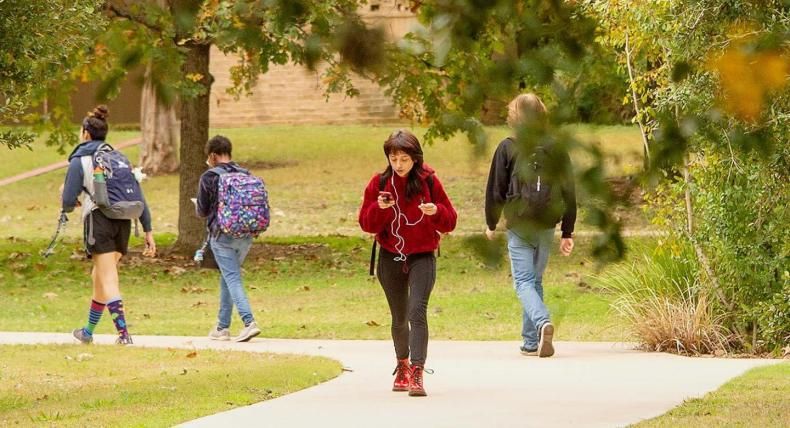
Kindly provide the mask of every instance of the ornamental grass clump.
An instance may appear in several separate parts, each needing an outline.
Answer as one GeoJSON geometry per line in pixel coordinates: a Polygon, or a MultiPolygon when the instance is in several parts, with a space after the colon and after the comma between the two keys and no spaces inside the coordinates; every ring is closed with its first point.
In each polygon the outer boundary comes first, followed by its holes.
{"type": "Polygon", "coordinates": [[[605,290],[614,294],[612,308],[629,322],[633,334],[643,348],[651,351],[670,352],[687,355],[711,354],[729,350],[727,329],[723,325],[723,314],[709,298],[709,291],[701,281],[695,260],[688,251],[683,250],[674,256],[660,249],[630,263],[613,267],[607,274],[597,278],[597,283],[605,290]]]}

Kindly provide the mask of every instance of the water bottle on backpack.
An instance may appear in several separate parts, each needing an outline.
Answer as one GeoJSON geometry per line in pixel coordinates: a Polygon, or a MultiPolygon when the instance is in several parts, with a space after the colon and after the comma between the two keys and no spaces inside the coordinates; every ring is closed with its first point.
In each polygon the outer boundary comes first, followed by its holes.
{"type": "Polygon", "coordinates": [[[126,219],[130,220],[139,218],[142,214],[145,206],[140,186],[131,167],[131,163],[125,155],[104,143],[93,155],[93,183],[94,191],[92,195],[94,202],[106,217],[113,219],[126,219]]]}

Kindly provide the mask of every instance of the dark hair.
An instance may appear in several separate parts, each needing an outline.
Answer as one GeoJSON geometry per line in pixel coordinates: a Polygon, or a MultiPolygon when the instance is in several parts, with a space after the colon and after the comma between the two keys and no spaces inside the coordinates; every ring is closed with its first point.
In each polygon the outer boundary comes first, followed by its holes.
{"type": "Polygon", "coordinates": [[[383,147],[386,158],[387,156],[388,166],[382,175],[387,179],[392,176],[394,172],[389,161],[389,154],[400,151],[410,156],[414,164],[407,178],[406,194],[407,200],[421,193],[422,189],[422,181],[420,177],[424,170],[423,165],[424,160],[422,148],[416,136],[407,130],[399,129],[392,133],[385,142],[383,147]]]}
{"type": "Polygon", "coordinates": [[[106,105],[97,105],[91,113],[90,111],[83,120],[82,125],[83,130],[88,132],[90,135],[92,140],[97,140],[104,141],[108,132],[108,127],[107,118],[109,114],[108,109],[106,105]]]}
{"type": "Polygon", "coordinates": [[[213,154],[232,156],[232,145],[230,141],[227,137],[220,135],[216,135],[210,139],[209,139],[205,147],[205,155],[213,154]]]}

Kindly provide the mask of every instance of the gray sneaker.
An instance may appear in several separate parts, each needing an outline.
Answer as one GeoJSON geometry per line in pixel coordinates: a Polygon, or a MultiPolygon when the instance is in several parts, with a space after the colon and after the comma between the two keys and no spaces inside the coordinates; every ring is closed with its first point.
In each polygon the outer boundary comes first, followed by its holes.
{"type": "Polygon", "coordinates": [[[213,340],[228,341],[231,339],[230,330],[226,328],[219,329],[218,327],[213,327],[208,335],[208,337],[213,340]]]}
{"type": "Polygon", "coordinates": [[[552,342],[554,331],[554,325],[550,322],[546,322],[541,326],[540,331],[540,338],[538,348],[538,356],[541,358],[550,357],[554,355],[554,348],[552,342]]]}
{"type": "Polygon", "coordinates": [[[87,332],[83,329],[85,328],[76,328],[78,329],[74,329],[72,333],[74,338],[78,340],[80,343],[85,344],[91,344],[93,340],[93,339],[92,335],[87,334],[87,332]]]}
{"type": "Polygon", "coordinates": [[[238,336],[233,341],[240,342],[246,342],[253,338],[261,333],[261,331],[258,327],[256,322],[253,321],[248,325],[242,329],[238,336]]]}

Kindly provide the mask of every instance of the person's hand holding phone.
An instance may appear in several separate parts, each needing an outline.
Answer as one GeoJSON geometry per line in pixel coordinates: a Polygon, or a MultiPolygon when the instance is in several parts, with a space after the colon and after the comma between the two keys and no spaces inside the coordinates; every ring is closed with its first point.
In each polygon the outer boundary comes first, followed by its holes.
{"type": "Polygon", "coordinates": [[[382,209],[387,209],[395,205],[395,201],[393,197],[391,192],[384,191],[380,191],[378,197],[377,202],[378,200],[378,206],[382,209]]]}
{"type": "Polygon", "coordinates": [[[436,214],[438,210],[436,205],[432,203],[422,203],[417,207],[426,215],[431,216],[436,214]]]}

